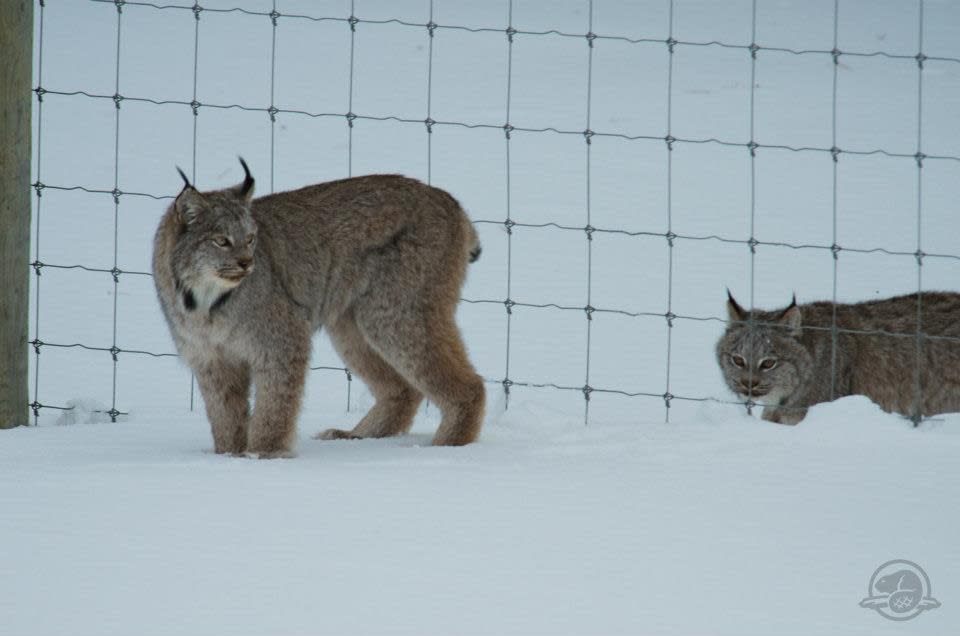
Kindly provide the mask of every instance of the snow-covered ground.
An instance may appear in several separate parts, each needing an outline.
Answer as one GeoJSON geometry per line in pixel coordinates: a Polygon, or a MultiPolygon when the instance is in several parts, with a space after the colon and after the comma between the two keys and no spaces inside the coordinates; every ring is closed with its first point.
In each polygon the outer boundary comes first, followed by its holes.
{"type": "MultiPolygon", "coordinates": [[[[745,302],[752,290],[759,307],[831,297],[835,263],[830,250],[765,244],[833,244],[833,160],[825,151],[759,148],[755,162],[755,261],[745,243],[679,238],[671,253],[663,236],[595,232],[589,249],[584,225],[603,229],[663,233],[690,236],[745,240],[750,237],[751,161],[746,146],[676,142],[668,191],[667,149],[669,1],[592,3],[578,2],[514,1],[509,121],[514,127],[621,134],[591,138],[589,193],[584,135],[516,130],[506,143],[508,2],[433,1],[434,47],[423,24],[430,20],[430,1],[357,1],[351,97],[349,2],[277,0],[280,13],[339,17],[338,22],[279,16],[275,32],[267,15],[180,9],[124,4],[117,61],[117,9],[112,3],[46,0],[43,29],[43,110],[35,112],[39,156],[33,176],[47,185],[35,215],[35,258],[52,265],[148,272],[153,230],[167,200],[122,193],[116,211],[110,190],[166,196],[177,192],[179,164],[205,189],[238,181],[237,153],[249,160],[262,191],[376,171],[403,172],[452,191],[476,220],[519,222],[510,239],[501,224],[480,223],[483,257],[471,270],[464,298],[459,317],[472,357],[489,384],[488,418],[480,443],[456,450],[427,447],[438,413],[424,408],[410,437],[380,441],[318,442],[310,434],[359,421],[372,398],[338,369],[311,374],[296,460],[264,462],[214,456],[200,402],[190,411],[190,374],[177,359],[127,351],[173,352],[148,276],[120,273],[116,298],[110,273],[45,267],[31,306],[32,336],[46,343],[121,349],[115,368],[109,351],[42,346],[33,401],[75,410],[40,409],[39,425],[0,434],[0,634],[628,633],[633,634],[810,634],[955,633],[960,627],[960,547],[955,540],[960,496],[960,415],[938,417],[917,428],[857,397],[815,407],[798,428],[772,426],[727,403],[675,399],[666,425],[663,394],[729,401],[712,356],[721,321],[676,319],[667,373],[667,326],[663,317],[594,312],[588,343],[585,311],[514,306],[507,355],[508,243],[511,299],[517,303],[585,307],[595,308],[665,314],[671,257],[673,313],[700,318],[722,316],[726,285],[745,302]],[[923,565],[943,606],[901,625],[858,607],[875,567],[897,557],[923,565]],[[581,391],[514,386],[507,407],[500,385],[508,366],[514,382],[608,389],[657,397],[593,392],[587,426],[581,391]],[[194,96],[194,27],[198,34],[196,164],[191,107],[194,96]],[[595,39],[589,91],[587,39],[554,33],[586,34],[646,40],[595,39]],[[271,65],[277,114],[271,151],[271,65]],[[103,420],[115,397],[120,421],[103,420]],[[344,112],[356,112],[351,145],[344,112]]],[[[913,155],[919,148],[927,155],[960,155],[960,61],[929,58],[924,64],[922,114],[918,112],[918,66],[914,59],[841,55],[837,72],[836,145],[843,150],[913,155]]],[[[879,252],[840,251],[836,264],[837,298],[848,302],[911,291],[917,288],[917,166],[913,158],[842,153],[837,164],[837,245],[879,252]]],[[[750,52],[709,43],[750,44],[753,3],[674,0],[673,37],[680,41],[674,54],[670,133],[681,140],[750,141],[750,52]]],[[[829,54],[759,50],[756,63],[754,137],[760,145],[831,148],[833,59],[829,54]]],[[[837,47],[842,51],[913,56],[920,50],[920,3],[840,0],[837,47]]],[[[759,1],[755,39],[761,46],[827,51],[833,48],[833,1],[759,1]]],[[[928,254],[957,254],[960,160],[929,158],[922,169],[920,245],[928,254]]],[[[960,58],[960,4],[925,0],[922,51],[931,58],[960,58]]],[[[958,289],[960,259],[925,257],[923,288],[958,289]]],[[[267,0],[218,0],[203,7],[269,13],[267,0]]],[[[314,350],[315,367],[341,366],[321,334],[314,350]]]]}

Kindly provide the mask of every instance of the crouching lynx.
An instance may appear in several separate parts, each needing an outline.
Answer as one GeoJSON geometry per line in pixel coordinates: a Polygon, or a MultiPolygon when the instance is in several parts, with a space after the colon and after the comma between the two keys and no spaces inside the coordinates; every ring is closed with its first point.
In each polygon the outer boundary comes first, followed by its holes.
{"type": "Polygon", "coordinates": [[[752,317],[728,294],[727,308],[730,321],[716,348],[718,362],[729,389],[747,399],[757,399],[765,405],[762,416],[765,420],[793,425],[803,419],[809,406],[847,395],[866,395],[886,411],[916,417],[960,410],[960,293],[926,292],[920,294],[922,338],[919,357],[916,338],[918,294],[851,304],[836,304],[836,358],[834,364],[832,346],[833,303],[825,301],[799,305],[795,301],[781,311],[752,311],[752,317]],[[916,394],[919,371],[920,395],[916,394]]]}
{"type": "Polygon", "coordinates": [[[312,185],[297,190],[253,198],[254,180],[241,158],[246,177],[238,187],[199,193],[182,174],[186,185],[164,214],[155,237],[153,268],[159,300],[179,352],[195,372],[203,396],[217,453],[249,453],[262,457],[291,456],[313,333],[323,326],[349,369],[367,383],[376,403],[352,431],[329,430],[320,435],[323,439],[395,436],[407,432],[424,394],[439,406],[443,417],[432,443],[439,445],[463,445],[475,440],[481,427],[485,395],[483,383],[470,363],[453,317],[468,265],[480,252],[476,231],[456,200],[446,192],[398,175],[372,175],[312,185]],[[251,382],[256,387],[252,414],[249,405],[251,382]]]}

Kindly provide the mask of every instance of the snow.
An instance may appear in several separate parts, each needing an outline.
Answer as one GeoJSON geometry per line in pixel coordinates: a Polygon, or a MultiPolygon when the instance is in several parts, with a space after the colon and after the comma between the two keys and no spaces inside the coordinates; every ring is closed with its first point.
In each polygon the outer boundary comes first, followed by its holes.
{"type": "MultiPolygon", "coordinates": [[[[458,317],[477,368],[488,380],[488,415],[480,443],[459,449],[428,446],[439,417],[435,406],[422,409],[411,435],[400,439],[322,442],[309,437],[324,428],[352,426],[372,403],[368,392],[334,368],[310,374],[296,460],[259,461],[215,456],[199,397],[190,411],[190,372],[176,359],[124,351],[173,352],[148,276],[123,273],[116,294],[110,273],[46,267],[42,271],[35,337],[49,343],[122,348],[115,367],[109,351],[43,346],[32,400],[73,410],[41,409],[38,425],[0,434],[0,631],[4,634],[695,634],[884,634],[905,628],[858,607],[874,568],[893,558],[922,564],[942,605],[906,624],[913,634],[952,634],[960,625],[960,548],[956,543],[960,414],[935,417],[918,428],[857,396],[814,407],[799,427],[774,426],[729,403],[712,355],[721,321],[677,319],[670,334],[662,316],[593,313],[588,343],[585,311],[514,306],[506,346],[508,237],[501,223],[480,223],[483,257],[472,267],[463,297],[497,303],[462,303],[458,317]],[[513,381],[651,394],[592,393],[587,425],[581,391],[513,386],[508,409],[500,386],[508,368],[513,381]],[[116,394],[119,422],[103,417],[116,394]],[[674,393],[668,424],[661,393],[674,393]]],[[[45,94],[36,178],[48,185],[105,191],[45,189],[36,214],[34,256],[45,263],[111,269],[127,272],[148,272],[152,234],[166,201],[124,193],[114,211],[114,153],[120,191],[167,196],[177,191],[179,164],[205,189],[239,181],[238,153],[252,165],[261,192],[374,171],[402,172],[448,189],[478,221],[514,221],[580,228],[587,224],[586,144],[581,134],[513,131],[508,198],[506,174],[507,45],[504,33],[437,28],[430,86],[432,119],[492,127],[433,126],[428,163],[426,130],[429,46],[426,29],[393,22],[357,24],[352,107],[349,92],[350,31],[346,22],[277,19],[276,106],[322,116],[280,112],[272,132],[267,112],[202,107],[197,118],[197,156],[193,166],[193,115],[187,105],[136,100],[192,100],[194,13],[126,3],[121,20],[119,89],[115,84],[117,19],[114,4],[46,1],[42,85],[49,90],[125,96],[118,114],[112,99],[45,94]],[[347,108],[361,115],[418,121],[356,119],[348,164],[347,108]]],[[[672,312],[698,318],[722,317],[726,286],[745,302],[752,293],[761,308],[832,297],[835,265],[838,300],[855,301],[917,290],[917,168],[913,158],[842,154],[837,162],[837,243],[873,253],[759,245],[753,262],[746,244],[678,238],[671,253],[663,237],[595,232],[589,249],[584,231],[517,226],[510,238],[510,298],[517,302],[664,314],[672,256],[672,312]]],[[[960,156],[960,62],[926,61],[922,119],[917,112],[917,64],[909,58],[842,56],[838,70],[837,147],[915,154],[919,122],[924,153],[960,156]]],[[[670,220],[677,235],[744,240],[750,236],[750,157],[745,147],[677,142],[672,155],[670,220]]],[[[833,242],[833,163],[828,152],[759,149],[756,160],[755,234],[761,241],[828,246],[833,242]]],[[[750,56],[744,49],[678,44],[674,59],[671,133],[678,138],[749,142],[750,56]]],[[[597,228],[664,233],[668,220],[667,153],[664,141],[596,136],[590,146],[590,223],[597,228]]],[[[832,57],[760,50],[756,65],[754,137],[765,145],[831,147],[832,57]]],[[[514,37],[510,124],[577,132],[587,128],[587,39],[522,33],[514,37]]],[[[590,129],[663,138],[667,124],[667,51],[663,42],[594,41],[590,129]]],[[[270,104],[271,24],[267,16],[205,10],[199,22],[198,101],[266,109],[270,104]]],[[[840,1],[839,50],[913,56],[919,48],[916,4],[840,1]]],[[[762,45],[828,51],[833,47],[833,2],[759,1],[756,40],[762,45]]],[[[960,161],[928,158],[922,172],[921,249],[930,254],[956,254],[960,161]]],[[[675,1],[673,35],[680,41],[750,44],[751,2],[675,1]]],[[[593,29],[598,34],[663,40],[668,32],[668,2],[594,2],[593,29]]],[[[520,30],[587,33],[587,3],[516,1],[512,24],[520,30]]],[[[923,52],[929,56],[960,58],[960,7],[946,0],[924,1],[923,52]]],[[[435,22],[474,28],[506,28],[507,3],[435,1],[435,22]]],[[[425,24],[430,3],[356,1],[357,16],[425,24]]],[[[960,259],[924,258],[924,289],[955,289],[960,259]]],[[[350,2],[277,2],[282,13],[348,17],[350,2]]],[[[324,337],[316,337],[313,366],[341,366],[324,337]]],[[[203,6],[270,11],[263,0],[219,0],[203,6]]]]}

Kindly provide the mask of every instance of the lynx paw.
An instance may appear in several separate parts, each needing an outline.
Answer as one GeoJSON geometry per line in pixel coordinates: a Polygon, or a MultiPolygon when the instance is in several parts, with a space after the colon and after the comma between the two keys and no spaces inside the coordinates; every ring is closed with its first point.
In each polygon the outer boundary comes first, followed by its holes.
{"type": "Polygon", "coordinates": [[[356,439],[362,439],[361,437],[352,433],[353,432],[339,429],[328,429],[315,435],[314,434],[314,439],[323,440],[356,439]]]}

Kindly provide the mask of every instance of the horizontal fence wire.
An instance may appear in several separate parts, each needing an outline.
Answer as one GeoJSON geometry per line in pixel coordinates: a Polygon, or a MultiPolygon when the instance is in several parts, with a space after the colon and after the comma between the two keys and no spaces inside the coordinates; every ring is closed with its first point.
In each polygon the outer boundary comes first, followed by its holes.
{"type": "MultiPolygon", "coordinates": [[[[124,270],[117,264],[117,217],[124,197],[142,197],[162,201],[172,200],[175,195],[122,190],[119,178],[119,118],[124,102],[182,106],[193,114],[193,176],[196,180],[197,118],[201,111],[238,110],[263,113],[270,120],[270,184],[272,192],[275,172],[274,125],[279,115],[342,119],[348,127],[348,173],[352,175],[352,132],[356,121],[376,121],[423,126],[427,136],[427,181],[431,181],[432,139],[433,129],[445,127],[500,130],[506,143],[506,202],[504,219],[475,219],[474,224],[502,226],[508,238],[505,299],[462,298],[462,303],[503,305],[506,313],[506,363],[503,378],[484,378],[486,382],[502,386],[508,403],[512,386],[583,393],[587,420],[592,393],[662,399],[668,420],[672,400],[756,406],[754,401],[672,394],[670,387],[670,340],[675,321],[732,323],[727,318],[673,313],[673,250],[678,242],[715,242],[746,246],[751,258],[750,296],[753,301],[753,260],[759,246],[831,252],[833,259],[833,302],[836,307],[837,264],[841,253],[880,254],[913,259],[917,266],[918,292],[922,290],[922,264],[929,259],[960,259],[960,254],[923,252],[922,245],[922,171],[926,161],[960,162],[960,156],[923,153],[921,141],[923,64],[930,61],[960,64],[960,58],[923,54],[923,0],[919,0],[919,50],[915,55],[838,49],[838,0],[833,3],[833,49],[799,49],[756,43],[756,0],[752,1],[752,43],[677,40],[673,33],[674,1],[669,1],[669,32],[663,40],[593,33],[593,1],[587,0],[588,22],[587,33],[518,29],[513,26],[513,4],[510,0],[506,28],[478,27],[434,22],[433,0],[427,22],[392,19],[367,19],[357,16],[353,1],[350,16],[312,15],[279,11],[275,0],[271,12],[238,7],[208,7],[201,4],[166,4],[128,0],[91,0],[87,2],[114,5],[117,11],[116,83],[113,95],[81,90],[62,90],[44,85],[43,65],[44,37],[45,0],[39,0],[37,84],[33,91],[37,100],[35,195],[34,257],[30,265],[34,274],[34,337],[29,343],[35,354],[33,398],[30,404],[36,420],[41,409],[68,410],[73,407],[40,403],[40,354],[43,348],[76,348],[110,354],[113,366],[113,386],[109,414],[113,420],[126,413],[117,409],[116,376],[120,356],[177,357],[175,353],[125,348],[117,344],[117,291],[124,276],[153,276],[150,272],[124,270]],[[747,237],[674,233],[671,218],[671,159],[674,148],[684,145],[712,145],[744,149],[751,160],[751,192],[755,189],[754,162],[765,150],[829,155],[833,165],[833,241],[832,245],[760,240],[753,233],[754,201],[751,193],[751,231],[747,237]],[[670,127],[674,51],[685,47],[734,49],[748,54],[753,75],[758,55],[826,56],[833,61],[832,147],[821,147],[757,142],[753,133],[753,81],[750,85],[750,140],[674,137],[670,127]],[[916,149],[840,148],[836,144],[837,70],[842,58],[877,58],[914,62],[918,71],[918,132],[916,149]],[[837,242],[837,165],[844,156],[881,156],[913,162],[917,169],[917,248],[912,252],[881,247],[844,247],[837,242]],[[587,110],[583,131],[547,126],[516,126],[510,122],[513,46],[516,37],[566,38],[584,40],[588,57],[587,110]],[[593,48],[604,40],[668,49],[667,124],[665,134],[593,130],[589,114],[593,48]],[[664,147],[668,169],[666,229],[662,231],[593,226],[590,216],[590,147],[594,138],[612,138],[664,147]],[[580,136],[586,142],[586,204],[584,226],[553,222],[529,223],[514,219],[510,193],[510,140],[517,134],[580,136]],[[353,111],[354,35],[360,25],[389,25],[422,30],[428,39],[426,118],[366,115],[353,111]],[[431,111],[432,94],[433,40],[437,31],[503,34],[508,51],[506,75],[506,117],[504,122],[434,120],[431,111]],[[191,101],[149,98],[121,93],[120,82],[122,15],[128,5],[161,10],[192,12],[195,19],[193,93],[191,101]],[[277,28],[285,20],[343,23],[350,31],[350,86],[347,112],[317,112],[308,108],[277,108],[275,87],[277,28]],[[272,22],[270,104],[224,104],[197,100],[197,66],[200,20],[231,12],[266,18],[272,22]],[[114,140],[114,183],[110,190],[82,184],[46,183],[42,177],[43,104],[47,96],[112,101],[116,109],[116,136],[114,140]],[[667,328],[667,377],[665,390],[636,390],[590,386],[590,328],[593,315],[606,313],[635,318],[662,318],[667,328]],[[665,311],[636,311],[592,305],[590,290],[593,275],[589,257],[594,236],[604,234],[664,239],[669,279],[665,311]],[[525,302],[512,296],[512,238],[515,228],[584,233],[588,248],[587,295],[584,306],[525,302]],[[511,317],[515,309],[582,312],[587,320],[585,385],[575,386],[511,377],[511,317]],[[40,220],[45,189],[111,196],[114,204],[114,264],[111,270],[77,263],[52,263],[41,259],[40,220]],[[83,271],[111,276],[114,286],[111,347],[45,341],[40,338],[41,276],[45,268],[83,271]]],[[[917,328],[908,332],[850,329],[833,324],[828,327],[803,325],[803,329],[832,332],[834,350],[831,376],[835,383],[835,340],[840,333],[913,339],[917,342],[918,363],[915,373],[919,383],[919,359],[923,341],[960,341],[957,337],[922,333],[922,311],[918,295],[917,328]]],[[[319,365],[310,369],[345,374],[348,411],[353,374],[345,367],[319,365]]],[[[765,324],[750,317],[749,324],[765,324]]]]}

